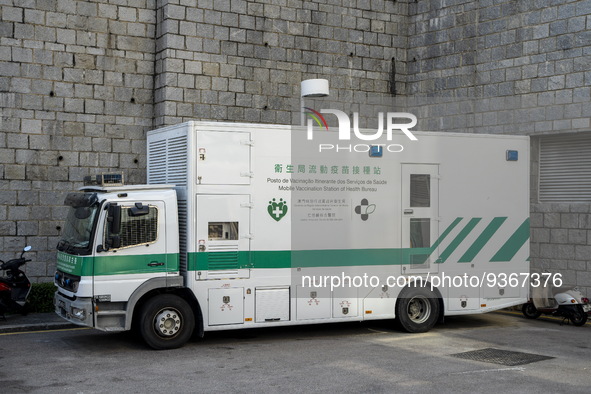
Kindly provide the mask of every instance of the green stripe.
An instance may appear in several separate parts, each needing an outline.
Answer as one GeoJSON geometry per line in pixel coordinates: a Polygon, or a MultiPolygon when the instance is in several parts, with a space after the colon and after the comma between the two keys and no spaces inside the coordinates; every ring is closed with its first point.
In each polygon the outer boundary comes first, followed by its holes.
{"type": "Polygon", "coordinates": [[[453,240],[439,257],[441,262],[445,262],[449,257],[463,241],[479,222],[480,222],[481,218],[472,218],[468,223],[459,233],[454,240],[453,240]]]}
{"type": "Polygon", "coordinates": [[[476,256],[489,241],[496,232],[505,221],[508,217],[495,217],[484,230],[478,238],[474,242],[469,248],[464,255],[460,258],[458,262],[462,263],[466,262],[467,263],[471,263],[476,256]]]}
{"type": "Polygon", "coordinates": [[[173,254],[160,254],[138,255],[116,256],[112,255],[108,256],[98,256],[94,258],[94,275],[113,275],[132,274],[155,273],[174,272],[179,271],[179,253],[173,254]],[[149,266],[150,263],[162,263],[166,263],[161,266],[149,266]]]}
{"type": "Polygon", "coordinates": [[[504,262],[511,261],[515,255],[528,240],[530,235],[529,218],[524,221],[508,240],[493,257],[490,262],[504,262]]]}
{"type": "Polygon", "coordinates": [[[70,274],[80,276],[133,274],[174,272],[179,271],[179,253],[163,254],[133,255],[121,255],[99,256],[95,257],[70,255],[62,252],[58,252],[57,270],[70,274]],[[153,262],[164,262],[165,264],[161,266],[148,266],[153,262]]]}
{"type": "Polygon", "coordinates": [[[93,270],[92,263],[93,259],[92,257],[71,255],[60,251],[57,254],[57,259],[56,268],[58,271],[78,276],[93,276],[93,270]]]}
{"type": "Polygon", "coordinates": [[[462,220],[464,218],[460,217],[459,217],[454,220],[431,247],[432,251],[434,251],[447,236],[462,220]]]}
{"type": "MultiPolygon", "coordinates": [[[[420,264],[422,256],[428,257],[462,220],[461,217],[454,220],[430,248],[411,248],[403,249],[399,248],[379,249],[326,250],[286,251],[240,251],[235,259],[234,265],[228,269],[264,268],[321,267],[348,266],[389,265],[420,264]]],[[[189,271],[210,270],[210,261],[214,260],[207,255],[220,252],[198,252],[196,253],[188,253],[187,266],[189,271]]]]}

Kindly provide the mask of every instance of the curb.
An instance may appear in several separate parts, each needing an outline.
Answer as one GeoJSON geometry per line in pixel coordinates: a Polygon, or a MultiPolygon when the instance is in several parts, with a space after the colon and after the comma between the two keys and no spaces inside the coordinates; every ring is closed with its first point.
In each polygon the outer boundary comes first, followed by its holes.
{"type": "Polygon", "coordinates": [[[57,330],[77,328],[81,327],[70,323],[65,322],[63,323],[42,323],[36,324],[14,325],[10,325],[4,326],[0,325],[0,334],[5,334],[23,332],[41,331],[50,330],[57,330]]]}
{"type": "Polygon", "coordinates": [[[0,316],[0,335],[21,332],[29,332],[49,330],[60,330],[81,327],[67,321],[52,313],[32,313],[26,316],[16,315],[8,315],[3,320],[0,316]]]}

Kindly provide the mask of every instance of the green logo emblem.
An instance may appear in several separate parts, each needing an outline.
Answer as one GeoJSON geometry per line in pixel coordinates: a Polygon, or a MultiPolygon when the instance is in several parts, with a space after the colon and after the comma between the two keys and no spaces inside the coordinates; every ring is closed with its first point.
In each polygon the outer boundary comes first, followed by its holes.
{"type": "Polygon", "coordinates": [[[279,221],[286,215],[288,210],[287,204],[281,197],[277,203],[274,197],[269,203],[267,210],[269,214],[275,221],[279,221]]]}

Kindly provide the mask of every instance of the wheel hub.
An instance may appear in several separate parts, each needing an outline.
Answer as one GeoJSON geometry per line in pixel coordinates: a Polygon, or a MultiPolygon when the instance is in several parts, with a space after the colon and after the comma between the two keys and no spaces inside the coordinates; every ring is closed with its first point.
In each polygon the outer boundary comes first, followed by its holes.
{"type": "Polygon", "coordinates": [[[430,317],[431,311],[431,307],[428,299],[423,296],[419,296],[412,298],[409,302],[407,310],[408,317],[415,323],[422,323],[426,321],[430,317]]]}
{"type": "Polygon", "coordinates": [[[182,324],[181,319],[179,312],[173,309],[164,309],[157,314],[155,320],[155,328],[157,333],[162,336],[169,337],[175,335],[180,329],[182,324]]]}

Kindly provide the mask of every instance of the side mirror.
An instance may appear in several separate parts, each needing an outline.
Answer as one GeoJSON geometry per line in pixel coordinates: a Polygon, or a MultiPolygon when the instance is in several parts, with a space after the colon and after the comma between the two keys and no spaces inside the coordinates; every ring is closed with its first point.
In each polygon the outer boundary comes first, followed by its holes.
{"type": "Polygon", "coordinates": [[[129,215],[134,217],[147,215],[149,212],[149,206],[145,206],[140,202],[136,203],[135,203],[134,207],[130,208],[129,211],[129,215]]]}
{"type": "Polygon", "coordinates": [[[115,204],[109,204],[106,209],[107,209],[107,233],[105,236],[104,245],[100,245],[97,249],[98,252],[108,251],[112,248],[118,249],[121,245],[120,231],[121,223],[121,207],[115,204]]]}
{"type": "Polygon", "coordinates": [[[121,207],[114,204],[110,204],[108,208],[108,216],[107,218],[109,234],[115,235],[120,233],[121,221],[121,207]]]}
{"type": "Polygon", "coordinates": [[[28,246],[24,247],[22,252],[20,258],[23,258],[25,252],[27,252],[31,250],[32,248],[29,244],[28,246]]]}

